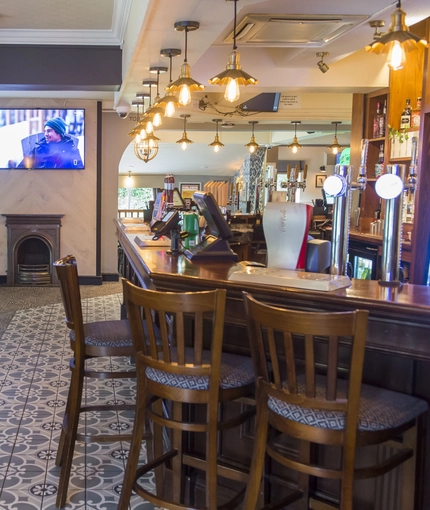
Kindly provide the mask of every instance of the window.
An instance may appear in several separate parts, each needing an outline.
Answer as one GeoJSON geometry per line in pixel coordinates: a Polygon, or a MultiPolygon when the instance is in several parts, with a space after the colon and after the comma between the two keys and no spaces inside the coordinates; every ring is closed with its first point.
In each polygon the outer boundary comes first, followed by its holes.
{"type": "Polygon", "coordinates": [[[153,188],[118,188],[118,209],[149,209],[149,201],[154,200],[154,193],[153,188]]]}

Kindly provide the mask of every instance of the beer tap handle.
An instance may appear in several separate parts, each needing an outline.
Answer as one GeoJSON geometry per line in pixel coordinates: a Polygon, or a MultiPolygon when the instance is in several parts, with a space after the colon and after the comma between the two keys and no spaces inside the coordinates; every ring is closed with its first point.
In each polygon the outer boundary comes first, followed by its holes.
{"type": "Polygon", "coordinates": [[[362,176],[366,175],[366,166],[368,149],[368,145],[369,141],[367,139],[363,139],[362,141],[361,148],[360,160],[359,175],[362,176]]]}
{"type": "Polygon", "coordinates": [[[307,178],[308,165],[305,164],[304,166],[303,175],[303,180],[305,181],[307,178]]]}

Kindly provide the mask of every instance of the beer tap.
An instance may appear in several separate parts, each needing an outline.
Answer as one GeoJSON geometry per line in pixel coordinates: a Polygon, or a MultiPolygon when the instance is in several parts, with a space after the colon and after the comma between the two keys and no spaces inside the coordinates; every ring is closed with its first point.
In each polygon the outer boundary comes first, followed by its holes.
{"type": "Polygon", "coordinates": [[[297,188],[298,189],[306,190],[307,166],[305,164],[303,169],[300,169],[298,164],[293,168],[289,165],[287,165],[287,180],[281,183],[281,188],[287,188],[287,201],[291,202],[295,202],[296,192],[297,188]]]}
{"type": "Polygon", "coordinates": [[[412,138],[412,143],[411,162],[409,168],[409,174],[405,185],[405,189],[408,190],[412,193],[417,189],[417,174],[418,152],[418,140],[417,136],[412,138]]]}

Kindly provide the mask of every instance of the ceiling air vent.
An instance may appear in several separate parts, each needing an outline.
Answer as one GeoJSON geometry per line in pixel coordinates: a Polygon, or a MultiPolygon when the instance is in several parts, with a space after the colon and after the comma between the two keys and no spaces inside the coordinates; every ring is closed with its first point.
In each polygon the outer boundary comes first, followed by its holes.
{"type": "MultiPolygon", "coordinates": [[[[238,25],[236,31],[236,39],[242,43],[264,47],[319,47],[331,42],[367,19],[369,16],[357,15],[319,15],[315,16],[293,15],[248,14],[238,25]]],[[[223,42],[231,44],[233,40],[233,31],[223,42]]]]}

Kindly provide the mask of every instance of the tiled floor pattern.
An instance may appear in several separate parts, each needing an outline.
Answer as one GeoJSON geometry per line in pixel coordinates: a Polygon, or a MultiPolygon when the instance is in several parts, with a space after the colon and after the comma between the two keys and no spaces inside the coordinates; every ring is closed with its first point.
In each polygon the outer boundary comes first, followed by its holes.
{"type": "MultiPolygon", "coordinates": [[[[3,332],[0,341],[0,510],[54,510],[60,468],[55,467],[55,458],[67,395],[70,375],[68,364],[71,354],[62,303],[16,311],[3,332]]],[[[129,445],[125,443],[94,443],[87,445],[77,443],[68,492],[67,510],[116,510],[129,445]]],[[[104,400],[132,402],[134,398],[134,381],[121,380],[99,381],[92,380],[86,387],[86,402],[104,400]]],[[[118,319],[121,294],[112,294],[106,296],[83,299],[85,321],[118,319]]],[[[111,413],[108,417],[93,413],[82,425],[95,430],[128,430],[132,423],[132,417],[126,413],[111,413]]],[[[154,506],[134,495],[130,510],[153,510],[154,506]]],[[[119,359],[101,360],[104,365],[109,364],[116,366],[130,363],[127,358],[119,359]]],[[[147,484],[152,487],[152,479],[148,477],[147,484]]]]}

